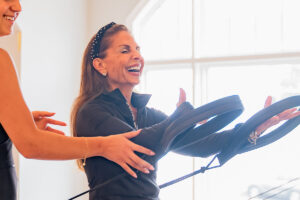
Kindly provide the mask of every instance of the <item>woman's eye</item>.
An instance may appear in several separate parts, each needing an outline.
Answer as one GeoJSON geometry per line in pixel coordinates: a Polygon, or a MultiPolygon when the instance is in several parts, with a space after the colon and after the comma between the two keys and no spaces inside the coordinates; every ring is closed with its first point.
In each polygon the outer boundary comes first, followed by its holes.
{"type": "Polygon", "coordinates": [[[120,52],[122,53],[128,53],[128,50],[125,49],[120,52]]]}

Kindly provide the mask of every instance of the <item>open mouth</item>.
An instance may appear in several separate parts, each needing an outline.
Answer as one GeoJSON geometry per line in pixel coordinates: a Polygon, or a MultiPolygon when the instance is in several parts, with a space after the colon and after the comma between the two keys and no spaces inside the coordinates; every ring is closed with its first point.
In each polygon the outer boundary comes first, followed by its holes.
{"type": "Polygon", "coordinates": [[[129,67],[127,70],[130,72],[140,72],[141,70],[141,64],[138,65],[129,67]]]}
{"type": "Polygon", "coordinates": [[[15,21],[15,18],[17,17],[12,16],[4,15],[4,17],[6,20],[15,21]]]}

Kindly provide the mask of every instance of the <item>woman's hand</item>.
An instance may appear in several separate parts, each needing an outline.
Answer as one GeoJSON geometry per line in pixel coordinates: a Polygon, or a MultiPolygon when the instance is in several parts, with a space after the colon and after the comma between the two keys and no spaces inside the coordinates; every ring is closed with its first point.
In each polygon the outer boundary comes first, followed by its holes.
{"type": "Polygon", "coordinates": [[[133,177],[137,178],[136,174],[129,166],[137,169],[145,173],[149,173],[149,170],[154,170],[153,166],[136,155],[134,151],[146,154],[152,156],[156,154],[148,149],[134,143],[128,139],[132,138],[136,136],[140,133],[140,129],[139,131],[135,131],[122,134],[115,135],[111,135],[103,138],[105,142],[102,144],[103,150],[102,156],[118,164],[127,172],[133,177]]]}
{"type": "MultiPolygon", "coordinates": [[[[180,88],[180,92],[178,101],[176,105],[177,109],[182,103],[186,102],[186,93],[184,89],[180,88]]],[[[200,125],[203,124],[207,122],[207,120],[204,120],[197,123],[198,124],[200,125]]]]}
{"type": "Polygon", "coordinates": [[[65,135],[64,132],[60,131],[61,130],[54,129],[47,125],[50,124],[62,126],[66,126],[66,123],[65,123],[61,121],[55,120],[48,117],[51,117],[56,114],[54,113],[53,113],[45,111],[32,111],[32,113],[35,123],[38,128],[42,130],[46,130],[51,132],[63,135],[65,135]]]}
{"type": "Polygon", "coordinates": [[[183,103],[186,101],[186,91],[185,93],[184,89],[180,88],[180,92],[178,101],[176,105],[176,107],[178,107],[183,103]]]}
{"type": "MultiPolygon", "coordinates": [[[[257,135],[258,136],[263,132],[272,126],[273,126],[279,123],[284,120],[288,120],[295,117],[300,115],[300,111],[297,110],[297,108],[290,108],[292,109],[288,109],[273,117],[268,120],[262,124],[256,129],[257,135]]],[[[272,97],[270,96],[268,96],[265,103],[265,108],[271,105],[272,103],[272,97]]]]}

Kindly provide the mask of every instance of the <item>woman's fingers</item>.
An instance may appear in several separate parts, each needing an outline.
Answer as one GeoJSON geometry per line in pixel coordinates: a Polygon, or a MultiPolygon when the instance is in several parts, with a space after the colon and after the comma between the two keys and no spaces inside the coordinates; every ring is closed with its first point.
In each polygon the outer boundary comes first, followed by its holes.
{"type": "Polygon", "coordinates": [[[133,153],[132,153],[129,158],[127,164],[128,164],[132,167],[144,173],[148,174],[150,173],[149,169],[150,167],[148,166],[151,166],[152,167],[151,170],[154,170],[154,168],[148,163],[143,160],[135,154],[133,153]]]}
{"type": "Polygon", "coordinates": [[[180,92],[178,102],[176,105],[178,107],[184,102],[186,101],[186,94],[183,88],[180,88],[180,92]]]}
{"type": "Polygon", "coordinates": [[[154,152],[149,149],[146,148],[142,146],[138,145],[134,143],[132,143],[132,150],[145,154],[150,156],[154,156],[155,154],[154,152]]]}
{"type": "MultiPolygon", "coordinates": [[[[131,141],[132,147],[132,149],[135,151],[145,154],[152,156],[156,154],[152,151],[146,148],[136,144],[132,142],[131,141]]],[[[130,139],[137,136],[139,133],[140,135],[141,129],[137,131],[134,131],[121,134],[120,135],[120,136],[124,136],[125,138],[130,139]]]]}
{"type": "Polygon", "coordinates": [[[268,107],[269,106],[272,104],[272,97],[270,96],[268,96],[265,102],[264,108],[268,107]]]}
{"type": "Polygon", "coordinates": [[[132,152],[128,155],[130,155],[130,159],[134,162],[133,163],[129,163],[130,165],[139,170],[145,173],[149,173],[149,170],[154,170],[154,167],[149,163],[142,159],[133,152],[132,152]]]}
{"type": "Polygon", "coordinates": [[[133,131],[135,132],[131,132],[123,134],[115,135],[105,137],[103,138],[107,141],[103,143],[103,149],[104,154],[102,156],[118,164],[127,172],[134,177],[136,177],[136,175],[133,171],[129,166],[131,166],[145,173],[149,173],[149,170],[154,170],[154,167],[150,164],[139,157],[135,154],[135,151],[143,153],[149,155],[155,155],[152,151],[148,149],[138,145],[132,142],[128,139],[125,137],[133,137],[131,136],[136,135],[141,131],[133,131]]]}
{"type": "Polygon", "coordinates": [[[130,139],[134,137],[135,137],[140,134],[141,130],[140,128],[140,130],[128,132],[127,133],[119,134],[120,135],[124,136],[125,138],[130,139]]]}
{"type": "Polygon", "coordinates": [[[299,116],[300,112],[300,111],[297,111],[297,108],[294,108],[286,110],[279,114],[277,115],[283,120],[285,120],[290,119],[294,117],[299,116]]]}
{"type": "Polygon", "coordinates": [[[124,162],[122,163],[118,163],[126,172],[132,176],[132,177],[137,178],[137,174],[125,163],[124,162]]]}
{"type": "Polygon", "coordinates": [[[52,127],[47,126],[46,129],[46,130],[57,134],[64,135],[65,135],[65,133],[59,130],[51,128],[52,127]]]}
{"type": "Polygon", "coordinates": [[[34,118],[45,117],[50,117],[54,115],[55,115],[55,113],[46,111],[32,111],[32,114],[34,118]]]}
{"type": "Polygon", "coordinates": [[[67,124],[64,122],[56,120],[49,118],[45,118],[46,122],[46,123],[56,125],[62,126],[66,126],[67,124]]]}
{"type": "Polygon", "coordinates": [[[288,118],[289,119],[299,116],[300,116],[300,111],[298,111],[296,112],[291,114],[288,118]]]}
{"type": "MultiPolygon", "coordinates": [[[[300,111],[297,111],[297,108],[290,108],[292,109],[288,109],[271,118],[258,127],[257,130],[258,134],[259,134],[264,131],[273,126],[278,124],[279,123],[285,120],[288,120],[298,116],[300,116],[300,111]]],[[[268,104],[267,102],[266,105],[268,104]]]]}

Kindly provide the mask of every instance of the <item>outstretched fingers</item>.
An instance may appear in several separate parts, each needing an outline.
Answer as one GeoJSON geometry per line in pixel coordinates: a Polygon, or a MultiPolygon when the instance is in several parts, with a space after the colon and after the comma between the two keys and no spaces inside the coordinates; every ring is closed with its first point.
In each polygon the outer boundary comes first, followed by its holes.
{"type": "Polygon", "coordinates": [[[32,111],[32,114],[34,118],[47,117],[51,117],[52,116],[56,114],[54,112],[42,111],[32,111]]]}
{"type": "MultiPolygon", "coordinates": [[[[274,116],[259,126],[256,130],[258,134],[259,135],[266,130],[271,127],[278,124],[283,121],[286,120],[288,120],[298,116],[300,116],[300,111],[296,108],[290,108],[292,109],[288,109],[280,113],[275,116],[274,116]]],[[[265,103],[265,107],[268,107],[270,104],[271,106],[271,100],[273,100],[269,97],[268,97],[265,103]]]]}
{"type": "Polygon", "coordinates": [[[268,96],[265,102],[264,108],[268,107],[269,106],[272,104],[272,97],[270,96],[268,96]]]}
{"type": "Polygon", "coordinates": [[[180,92],[178,101],[176,105],[178,107],[183,103],[186,101],[186,93],[184,89],[182,88],[180,88],[180,92]]]}
{"type": "Polygon", "coordinates": [[[57,134],[64,135],[66,134],[62,131],[55,129],[52,128],[48,126],[47,125],[46,130],[57,134]]]}
{"type": "Polygon", "coordinates": [[[64,122],[57,120],[56,120],[49,118],[45,118],[46,122],[46,123],[56,125],[62,126],[66,126],[67,124],[64,122]]]}

